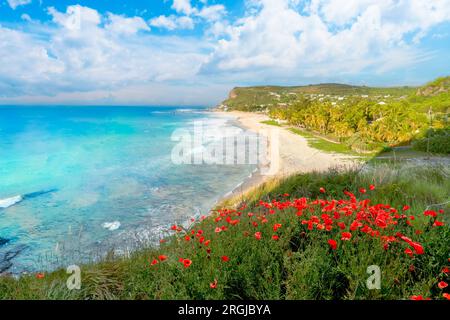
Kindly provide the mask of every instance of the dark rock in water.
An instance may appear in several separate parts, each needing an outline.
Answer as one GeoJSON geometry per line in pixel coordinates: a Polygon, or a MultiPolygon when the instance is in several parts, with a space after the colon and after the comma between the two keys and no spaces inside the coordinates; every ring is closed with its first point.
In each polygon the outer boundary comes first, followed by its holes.
{"type": "Polygon", "coordinates": [[[0,246],[7,244],[10,240],[11,239],[8,239],[0,237],[0,246]]]}
{"type": "Polygon", "coordinates": [[[16,246],[11,250],[10,250],[3,254],[0,254],[0,276],[3,272],[4,273],[10,269],[13,265],[12,260],[22,252],[26,247],[27,246],[21,245],[18,246],[16,246]]]}

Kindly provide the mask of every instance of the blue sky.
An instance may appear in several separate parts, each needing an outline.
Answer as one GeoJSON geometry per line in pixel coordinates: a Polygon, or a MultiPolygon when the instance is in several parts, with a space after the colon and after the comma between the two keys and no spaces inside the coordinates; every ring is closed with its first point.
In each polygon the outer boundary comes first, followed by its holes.
{"type": "Polygon", "coordinates": [[[294,85],[327,82],[335,82],[381,86],[422,84],[437,77],[450,74],[450,0],[183,0],[57,0],[0,0],[0,104],[97,104],[130,105],[214,105],[221,101],[233,86],[273,84],[294,85]]]}

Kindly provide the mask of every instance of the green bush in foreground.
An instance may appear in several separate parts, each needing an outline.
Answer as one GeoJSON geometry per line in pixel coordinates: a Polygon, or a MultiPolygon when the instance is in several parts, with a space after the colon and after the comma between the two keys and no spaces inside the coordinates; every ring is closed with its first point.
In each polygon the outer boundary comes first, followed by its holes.
{"type": "Polygon", "coordinates": [[[433,153],[446,154],[450,154],[450,127],[442,129],[433,129],[429,130],[424,138],[416,141],[413,144],[413,148],[416,150],[433,153]]]}
{"type": "Polygon", "coordinates": [[[172,236],[163,240],[160,247],[143,249],[126,258],[110,258],[100,263],[82,266],[82,290],[67,291],[66,284],[67,274],[62,270],[38,276],[24,276],[17,280],[7,276],[0,278],[0,299],[408,299],[412,296],[423,296],[441,300],[449,288],[439,289],[438,282],[450,280],[441,269],[449,264],[450,230],[448,226],[448,210],[449,170],[441,167],[411,168],[379,166],[358,172],[352,170],[302,174],[279,181],[271,181],[250,193],[244,203],[218,211],[187,228],[173,225],[172,236]],[[367,266],[376,265],[381,268],[381,290],[367,290],[367,266]],[[391,212],[379,221],[368,216],[365,221],[359,213],[377,204],[390,205],[384,209],[391,212]],[[328,232],[329,221],[323,214],[331,216],[345,207],[355,211],[350,216],[340,211],[341,217],[332,223],[332,228],[328,232]],[[371,231],[364,226],[355,226],[355,220],[371,225],[371,231]],[[339,221],[347,225],[342,230],[335,224],[339,221]],[[436,217],[422,214],[429,209],[436,217]],[[351,237],[347,238],[346,232],[351,233],[351,237]],[[389,208],[397,208],[396,213],[389,208]],[[388,224],[383,229],[383,221],[388,224]]]}

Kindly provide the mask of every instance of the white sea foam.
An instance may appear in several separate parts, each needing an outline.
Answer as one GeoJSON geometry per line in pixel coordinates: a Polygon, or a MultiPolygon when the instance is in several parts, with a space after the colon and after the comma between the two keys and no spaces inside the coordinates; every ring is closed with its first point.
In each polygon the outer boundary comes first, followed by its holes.
{"type": "Polygon", "coordinates": [[[23,197],[20,195],[16,195],[18,196],[9,197],[11,198],[0,199],[0,208],[7,208],[23,200],[23,197]]]}
{"type": "Polygon", "coordinates": [[[111,231],[117,230],[120,226],[122,224],[118,221],[113,221],[115,222],[106,222],[102,224],[102,227],[111,231]]]}

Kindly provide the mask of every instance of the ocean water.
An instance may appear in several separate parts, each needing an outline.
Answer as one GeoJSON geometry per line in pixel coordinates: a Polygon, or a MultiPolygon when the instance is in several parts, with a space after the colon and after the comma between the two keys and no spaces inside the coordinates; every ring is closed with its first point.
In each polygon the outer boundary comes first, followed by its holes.
{"type": "Polygon", "coordinates": [[[239,130],[232,120],[206,112],[201,108],[186,109],[167,107],[53,107],[0,107],[0,269],[13,273],[47,270],[97,259],[112,250],[119,254],[126,253],[142,245],[157,243],[172,223],[185,223],[192,218],[206,214],[219,198],[231,190],[255,170],[255,165],[176,165],[171,160],[171,151],[177,143],[170,138],[176,129],[184,128],[190,131],[195,121],[200,121],[207,126],[223,129],[234,128],[238,134],[239,130]]]}

